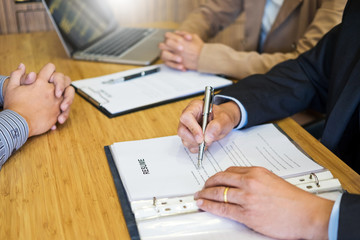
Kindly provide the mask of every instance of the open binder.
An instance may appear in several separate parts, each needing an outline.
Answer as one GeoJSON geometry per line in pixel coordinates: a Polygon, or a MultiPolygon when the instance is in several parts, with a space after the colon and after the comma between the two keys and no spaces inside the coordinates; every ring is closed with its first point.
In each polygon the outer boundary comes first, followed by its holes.
{"type": "MultiPolygon", "coordinates": [[[[176,163],[183,158],[187,161],[196,163],[196,156],[192,156],[182,145],[181,140],[176,136],[169,137],[117,143],[105,147],[105,151],[113,177],[129,232],[132,239],[217,239],[222,236],[228,239],[248,238],[253,239],[270,239],[251,230],[239,223],[212,215],[208,213],[199,211],[193,199],[193,193],[202,188],[202,183],[195,187],[185,184],[185,189],[178,185],[177,190],[172,192],[165,185],[173,180],[168,177],[162,180],[162,176],[158,176],[156,187],[154,180],[149,178],[145,181],[148,172],[157,173],[164,171],[170,171],[167,167],[175,164],[174,168],[178,171],[185,171],[192,163],[188,164],[185,168],[176,163]],[[158,165],[152,162],[152,153],[158,152],[159,164],[164,165],[160,172],[155,170],[158,165]],[[171,163],[167,165],[161,162],[165,156],[171,163]],[[145,151],[131,152],[135,146],[145,151]],[[168,158],[171,154],[176,156],[174,161],[168,158]],[[133,170],[138,165],[138,174],[133,170]],[[138,189],[144,189],[145,193],[141,193],[138,189]]],[[[274,152],[263,158],[267,158],[271,155],[277,155],[278,159],[273,159],[274,167],[272,171],[282,165],[283,160],[279,160],[284,156],[288,157],[295,166],[301,163],[297,170],[292,169],[288,171],[283,169],[274,172],[300,188],[326,198],[335,200],[342,191],[341,183],[327,170],[313,161],[294,145],[291,140],[272,124],[267,124],[240,131],[233,131],[228,137],[219,141],[218,146],[211,146],[206,153],[204,160],[205,168],[214,163],[209,163],[211,158],[218,158],[217,163],[226,169],[230,165],[234,165],[234,158],[224,165],[221,150],[233,156],[242,149],[234,150],[234,146],[242,143],[242,139],[246,137],[248,152],[244,151],[242,158],[251,162],[253,157],[260,153],[263,154],[272,148],[274,152]],[[251,155],[252,146],[260,150],[251,155]],[[257,139],[264,139],[263,143],[257,139]],[[280,165],[274,164],[278,160],[280,165]]],[[[182,178],[179,174],[180,182],[188,180],[182,178]]],[[[239,159],[236,163],[243,163],[239,159]]]]}
{"type": "Polygon", "coordinates": [[[220,89],[232,84],[232,81],[212,74],[207,74],[190,71],[183,72],[172,69],[162,64],[152,66],[134,69],[98,77],[74,81],[72,83],[78,94],[110,118],[121,115],[171,102],[198,95],[204,92],[205,86],[212,86],[216,89],[220,89]]]}

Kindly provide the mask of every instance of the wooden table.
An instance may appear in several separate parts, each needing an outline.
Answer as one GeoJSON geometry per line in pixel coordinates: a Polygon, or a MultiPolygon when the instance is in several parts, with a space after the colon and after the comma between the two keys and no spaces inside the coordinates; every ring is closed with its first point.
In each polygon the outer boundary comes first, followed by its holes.
{"type": "MultiPolygon", "coordinates": [[[[183,108],[189,103],[189,99],[110,119],[76,94],[69,120],[57,130],[29,139],[25,145],[7,161],[0,172],[0,239],[129,239],[116,191],[103,148],[115,142],[159,137],[177,134],[178,119],[183,108]]],[[[0,36],[0,73],[8,74],[22,62],[26,65],[28,70],[37,71],[47,62],[53,62],[57,67],[57,71],[66,73],[74,80],[97,76],[134,68],[135,66],[70,60],[66,55],[55,32],[38,33],[0,36]]],[[[307,152],[318,162],[331,170],[349,192],[360,193],[360,177],[292,120],[286,119],[278,122],[280,126],[307,152]]]]}

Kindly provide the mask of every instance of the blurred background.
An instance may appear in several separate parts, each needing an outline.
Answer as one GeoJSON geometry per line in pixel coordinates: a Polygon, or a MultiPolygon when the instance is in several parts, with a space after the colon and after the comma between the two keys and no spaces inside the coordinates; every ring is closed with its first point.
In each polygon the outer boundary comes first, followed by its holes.
{"type": "MultiPolygon", "coordinates": [[[[165,21],[168,26],[175,28],[182,22],[191,11],[208,0],[98,0],[110,5],[113,11],[113,14],[120,26],[144,26],[161,27],[165,21]]],[[[41,0],[0,0],[0,34],[22,33],[42,31],[52,31],[53,27],[49,18],[46,13],[41,0]]],[[[213,41],[221,40],[226,42],[231,41],[231,34],[234,34],[233,28],[236,27],[236,21],[235,24],[216,37],[213,41]]],[[[240,18],[237,22],[241,21],[240,18]]]]}
{"type": "MultiPolygon", "coordinates": [[[[108,4],[112,7],[114,14],[120,25],[127,26],[132,26],[145,23],[164,22],[169,22],[180,23],[187,15],[187,14],[206,0],[98,0],[108,4]]],[[[45,31],[52,30],[52,26],[43,6],[41,0],[0,0],[0,34],[19,33],[38,31],[45,31]]]]}

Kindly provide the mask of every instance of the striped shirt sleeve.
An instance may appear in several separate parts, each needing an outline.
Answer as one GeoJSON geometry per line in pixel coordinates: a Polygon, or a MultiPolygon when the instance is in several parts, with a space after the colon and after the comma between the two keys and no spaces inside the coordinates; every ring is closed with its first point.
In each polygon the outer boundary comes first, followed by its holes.
{"type": "Polygon", "coordinates": [[[9,157],[25,143],[28,137],[29,131],[28,125],[24,118],[17,113],[11,110],[3,110],[0,114],[0,169],[9,157]]]}
{"type": "MultiPolygon", "coordinates": [[[[29,133],[29,129],[26,120],[21,116],[17,113],[11,110],[3,110],[0,114],[0,169],[7,159],[26,142],[29,133]]],[[[3,106],[4,99],[3,96],[3,84],[7,76],[0,76],[0,106],[3,106]]]]}
{"type": "Polygon", "coordinates": [[[4,99],[3,94],[3,87],[4,81],[9,77],[0,75],[0,106],[3,106],[4,99]]]}

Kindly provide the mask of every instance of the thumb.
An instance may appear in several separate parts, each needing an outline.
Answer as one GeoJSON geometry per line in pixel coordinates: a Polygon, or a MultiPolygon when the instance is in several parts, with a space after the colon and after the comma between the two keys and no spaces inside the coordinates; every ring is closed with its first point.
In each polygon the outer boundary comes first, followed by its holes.
{"type": "Polygon", "coordinates": [[[37,75],[35,72],[30,72],[25,78],[21,79],[21,85],[29,85],[35,82],[37,75]]]}
{"type": "Polygon", "coordinates": [[[20,86],[22,78],[24,78],[25,72],[25,66],[22,62],[17,69],[11,73],[7,88],[10,89],[12,89],[16,87],[20,86]]]}

